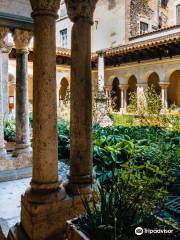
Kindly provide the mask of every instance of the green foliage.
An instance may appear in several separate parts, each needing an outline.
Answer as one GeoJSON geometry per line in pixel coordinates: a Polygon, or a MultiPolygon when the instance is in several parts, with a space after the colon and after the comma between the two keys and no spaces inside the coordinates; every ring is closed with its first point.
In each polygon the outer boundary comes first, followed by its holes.
{"type": "Polygon", "coordinates": [[[130,126],[134,125],[134,116],[130,115],[123,115],[117,114],[113,113],[115,114],[110,114],[110,117],[113,122],[113,126],[118,126],[120,125],[127,126],[131,127],[130,126]]]}
{"type": "Polygon", "coordinates": [[[110,182],[114,174],[114,169],[121,169],[123,164],[132,159],[136,161],[138,165],[144,165],[148,162],[154,165],[156,165],[160,172],[165,170],[166,175],[162,177],[162,180],[167,187],[169,191],[176,193],[180,191],[180,176],[179,172],[180,164],[180,136],[179,132],[171,131],[164,129],[156,127],[133,127],[129,128],[120,126],[116,127],[101,128],[97,126],[94,130],[94,150],[93,154],[94,158],[94,170],[96,173],[97,178],[99,182],[110,182]]]}
{"type": "Polygon", "coordinates": [[[5,121],[4,124],[4,136],[5,140],[11,142],[15,142],[16,138],[16,131],[15,120],[9,119],[5,121]]]}
{"type": "Polygon", "coordinates": [[[58,158],[60,159],[65,158],[69,158],[70,150],[70,139],[69,126],[67,122],[61,119],[59,119],[57,125],[58,142],[58,158]]]}
{"type": "Polygon", "coordinates": [[[166,192],[161,185],[159,176],[164,174],[158,172],[157,168],[148,162],[142,166],[137,166],[136,162],[132,161],[129,161],[123,164],[121,169],[114,169],[115,175],[110,185],[101,184],[99,188],[98,194],[93,195],[93,198],[89,200],[85,198],[83,201],[86,213],[85,217],[80,220],[80,226],[87,235],[88,232],[92,239],[116,240],[123,239],[136,239],[134,231],[137,226],[152,227],[154,228],[157,224],[156,220],[153,215],[157,212],[157,206],[160,207],[164,201],[166,192]]]}
{"type": "Polygon", "coordinates": [[[33,115],[31,111],[29,114],[29,124],[32,129],[33,123],[33,115]]]}
{"type": "Polygon", "coordinates": [[[138,96],[137,97],[137,92],[132,92],[130,96],[130,103],[128,109],[129,112],[132,112],[137,114],[141,116],[155,114],[155,115],[159,114],[162,107],[162,104],[160,95],[157,94],[153,86],[149,87],[147,87],[144,91],[144,92],[138,94],[138,96]]]}

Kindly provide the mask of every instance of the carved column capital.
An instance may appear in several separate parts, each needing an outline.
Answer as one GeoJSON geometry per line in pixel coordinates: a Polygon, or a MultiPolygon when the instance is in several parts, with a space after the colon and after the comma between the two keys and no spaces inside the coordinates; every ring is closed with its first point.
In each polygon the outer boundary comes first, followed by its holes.
{"type": "Polygon", "coordinates": [[[19,29],[15,29],[13,36],[14,41],[15,45],[17,51],[28,51],[28,46],[33,35],[34,34],[30,31],[23,30],[19,29]]]}
{"type": "Polygon", "coordinates": [[[5,27],[0,27],[0,49],[4,48],[6,46],[6,42],[5,39],[6,41],[6,37],[8,33],[9,32],[10,32],[9,28],[5,27]]]}
{"type": "Polygon", "coordinates": [[[53,15],[57,16],[57,13],[60,6],[60,0],[37,0],[39,1],[35,0],[30,0],[33,11],[32,16],[42,14],[53,15]]]}
{"type": "Polygon", "coordinates": [[[95,9],[96,4],[98,0],[76,0],[78,1],[70,0],[65,0],[68,15],[71,21],[75,22],[80,19],[84,19],[88,20],[92,25],[93,22],[93,13],[95,9]]]}

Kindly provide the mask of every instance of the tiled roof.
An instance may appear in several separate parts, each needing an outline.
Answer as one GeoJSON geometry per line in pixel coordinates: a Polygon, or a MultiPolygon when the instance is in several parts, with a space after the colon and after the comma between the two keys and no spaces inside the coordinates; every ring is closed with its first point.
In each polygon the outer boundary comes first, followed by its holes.
{"type": "Polygon", "coordinates": [[[106,49],[104,50],[105,54],[105,56],[109,56],[126,54],[132,52],[142,50],[149,48],[156,47],[163,45],[167,45],[171,43],[175,43],[179,42],[180,44],[180,32],[172,34],[170,34],[165,36],[154,38],[149,40],[145,40],[134,43],[126,44],[127,45],[122,45],[112,48],[106,49]]]}

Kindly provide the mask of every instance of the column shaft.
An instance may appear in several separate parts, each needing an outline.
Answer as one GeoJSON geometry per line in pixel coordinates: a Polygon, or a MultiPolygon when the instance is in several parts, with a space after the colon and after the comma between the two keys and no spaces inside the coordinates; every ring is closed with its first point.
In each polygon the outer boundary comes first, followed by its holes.
{"type": "Polygon", "coordinates": [[[124,89],[121,89],[121,109],[124,109],[124,89]]]}
{"type": "Polygon", "coordinates": [[[3,111],[5,119],[7,118],[9,112],[8,99],[8,62],[9,54],[8,56],[9,51],[3,51],[2,54],[2,76],[3,92],[3,111]]]}
{"type": "Polygon", "coordinates": [[[38,14],[33,16],[34,18],[34,54],[33,77],[33,172],[31,185],[35,188],[49,188],[53,188],[57,189],[59,187],[58,176],[58,169],[57,126],[57,113],[56,90],[56,55],[55,32],[55,17],[52,15],[42,15],[38,14]]]}
{"type": "Polygon", "coordinates": [[[16,56],[16,149],[23,149],[29,147],[29,128],[28,109],[28,90],[27,73],[27,69],[28,55],[27,51],[18,51],[17,49],[16,56]]]}
{"type": "Polygon", "coordinates": [[[98,56],[98,91],[102,92],[103,90],[104,92],[104,84],[105,86],[104,79],[104,56],[103,52],[100,52],[98,56]]]}
{"type": "Polygon", "coordinates": [[[4,120],[3,103],[3,87],[2,70],[2,53],[0,48],[0,160],[5,158],[6,152],[4,142],[4,123],[3,125],[4,120]]]}
{"type": "Polygon", "coordinates": [[[74,23],[72,30],[72,45],[71,52],[72,50],[71,81],[71,110],[70,125],[71,137],[70,144],[71,142],[70,159],[70,169],[69,182],[66,188],[68,192],[78,193],[78,188],[85,185],[90,185],[92,182],[92,99],[91,68],[91,24],[87,21],[80,18],[77,22],[74,23]]]}

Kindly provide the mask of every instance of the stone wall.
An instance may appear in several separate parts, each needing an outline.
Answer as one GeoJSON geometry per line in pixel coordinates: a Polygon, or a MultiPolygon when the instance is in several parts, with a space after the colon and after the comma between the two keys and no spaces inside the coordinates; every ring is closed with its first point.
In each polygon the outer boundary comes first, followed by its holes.
{"type": "Polygon", "coordinates": [[[30,1],[28,0],[0,0],[0,12],[8,13],[9,14],[13,14],[21,16],[30,17],[31,12],[32,10],[31,11],[30,1]]]}
{"type": "Polygon", "coordinates": [[[175,0],[169,0],[167,6],[163,6],[161,3],[161,0],[159,0],[159,6],[157,0],[131,0],[130,7],[130,36],[135,36],[139,34],[140,34],[140,21],[142,21],[149,24],[149,31],[152,31],[158,29],[159,27],[163,28],[169,26],[170,24],[169,18],[173,15],[170,13],[173,7],[173,1],[175,0]]]}
{"type": "Polygon", "coordinates": [[[139,29],[140,29],[139,25],[140,23],[139,19],[141,15],[143,17],[148,20],[149,20],[153,17],[154,13],[154,11],[149,5],[147,2],[148,1],[140,0],[135,0],[137,1],[132,0],[130,4],[130,36],[135,36],[139,34],[139,29]]]}

